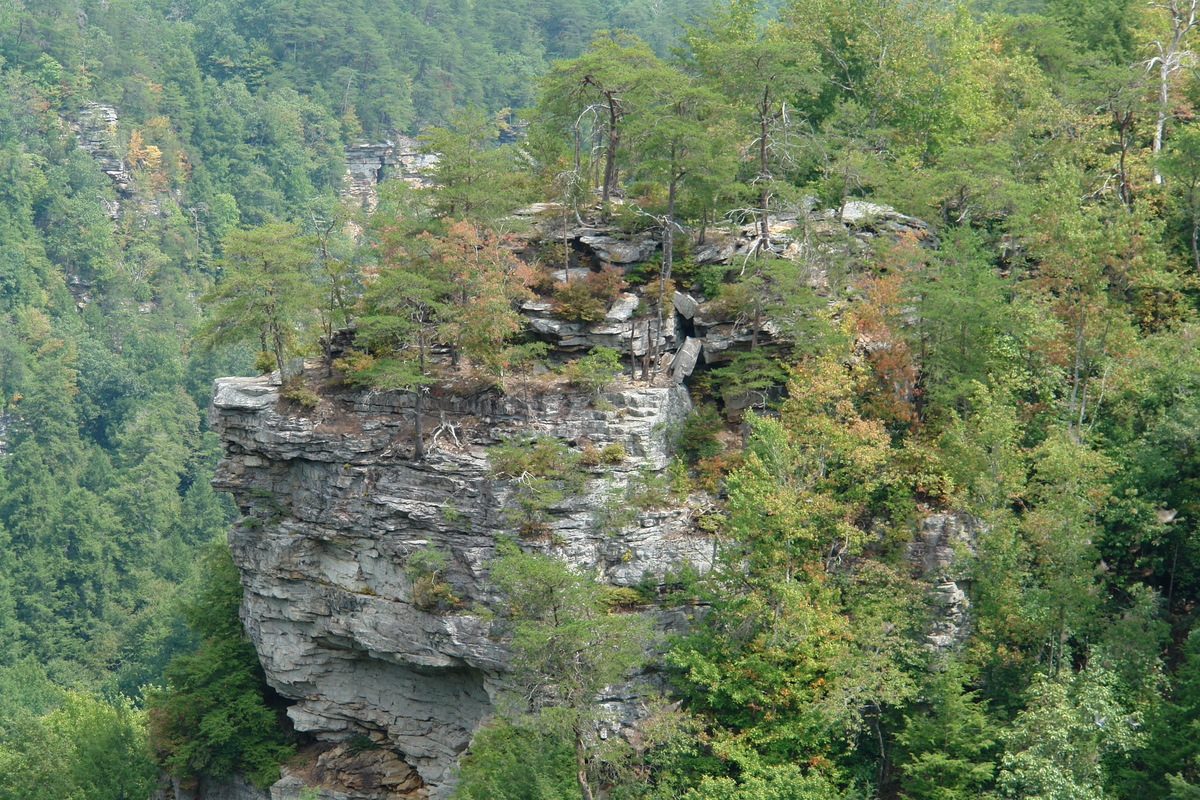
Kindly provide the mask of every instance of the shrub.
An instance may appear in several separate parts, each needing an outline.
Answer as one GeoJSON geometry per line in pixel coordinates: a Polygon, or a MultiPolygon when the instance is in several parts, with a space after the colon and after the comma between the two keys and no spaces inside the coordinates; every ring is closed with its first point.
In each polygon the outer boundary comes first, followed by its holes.
{"type": "Polygon", "coordinates": [[[600,451],[600,458],[602,463],[609,465],[613,465],[621,463],[628,456],[624,447],[620,442],[613,442],[604,446],[600,451]]]}
{"type": "Polygon", "coordinates": [[[279,778],[278,765],[294,753],[294,744],[286,731],[291,729],[277,704],[270,702],[275,693],[268,687],[255,650],[245,636],[238,614],[242,593],[237,571],[224,544],[212,547],[206,555],[207,582],[196,600],[184,610],[189,626],[203,641],[198,651],[174,658],[163,673],[169,688],[150,691],[147,696],[150,719],[151,745],[161,766],[172,775],[189,780],[205,774],[219,778],[241,773],[262,789],[279,778]]]}
{"type": "Polygon", "coordinates": [[[628,486],[626,495],[629,503],[632,507],[644,510],[667,507],[670,503],[670,493],[669,476],[655,471],[647,467],[642,467],[628,486]]]}
{"type": "Polygon", "coordinates": [[[551,437],[541,436],[525,441],[511,440],[489,447],[488,456],[493,477],[517,479],[527,475],[555,481],[565,481],[577,488],[582,476],[579,470],[581,457],[575,453],[564,443],[551,437]]]}
{"type": "Polygon", "coordinates": [[[452,610],[461,604],[460,598],[454,593],[450,584],[434,574],[419,575],[412,584],[411,595],[412,604],[419,609],[428,612],[444,612],[452,610]]]}
{"type": "Polygon", "coordinates": [[[264,375],[274,371],[278,366],[274,353],[266,351],[261,351],[256,355],[253,366],[256,372],[264,375]]]}
{"type": "Polygon", "coordinates": [[[305,409],[315,408],[320,403],[320,396],[305,385],[301,376],[297,375],[287,379],[281,387],[280,394],[281,398],[305,409]]]}
{"type": "Polygon", "coordinates": [[[603,319],[608,309],[627,285],[623,275],[618,268],[606,266],[578,280],[557,282],[554,289],[555,315],[563,319],[580,322],[595,322],[603,319]]]}
{"type": "Polygon", "coordinates": [[[427,612],[444,612],[452,610],[462,604],[460,598],[454,593],[453,588],[442,576],[448,562],[445,555],[431,546],[411,553],[406,562],[406,567],[412,581],[411,600],[414,606],[427,612]]]}
{"type": "Polygon", "coordinates": [[[551,535],[549,510],[566,496],[564,489],[574,492],[582,488],[586,480],[582,465],[583,457],[572,451],[563,443],[550,437],[539,437],[525,442],[511,441],[491,447],[489,457],[493,477],[512,479],[517,508],[510,510],[508,516],[517,526],[520,535],[528,537],[551,535]]]}
{"type": "Polygon", "coordinates": [[[604,501],[596,510],[593,517],[593,523],[597,531],[605,534],[614,536],[619,534],[637,519],[639,512],[637,508],[628,503],[626,489],[616,488],[609,491],[604,501]]]}
{"type": "Polygon", "coordinates": [[[696,409],[684,420],[675,443],[676,449],[687,462],[691,463],[720,454],[724,449],[716,434],[722,427],[722,420],[715,406],[708,404],[696,409]]]}
{"type": "Polygon", "coordinates": [[[631,587],[619,586],[603,586],[600,591],[600,599],[605,608],[610,611],[635,609],[644,603],[644,597],[639,591],[631,587]]]}
{"type": "Polygon", "coordinates": [[[476,732],[469,752],[463,756],[459,770],[459,779],[455,795],[460,800],[528,800],[532,798],[569,798],[580,796],[576,785],[574,753],[569,743],[556,731],[545,731],[536,726],[525,728],[517,727],[502,719],[494,719],[476,732]]]}
{"type": "Polygon", "coordinates": [[[563,370],[563,374],[575,385],[588,391],[593,398],[597,397],[609,387],[618,373],[622,371],[621,357],[619,352],[614,349],[605,347],[594,347],[588,355],[569,362],[563,370]]]}

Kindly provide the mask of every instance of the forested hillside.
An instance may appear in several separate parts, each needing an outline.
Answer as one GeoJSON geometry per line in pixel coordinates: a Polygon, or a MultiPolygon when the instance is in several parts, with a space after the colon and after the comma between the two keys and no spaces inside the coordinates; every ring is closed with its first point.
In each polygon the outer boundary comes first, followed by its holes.
{"type": "MultiPolygon", "coordinates": [[[[637,749],[592,749],[578,721],[549,738],[544,716],[502,715],[464,760],[460,797],[774,798],[1193,798],[1200,794],[1197,487],[1200,146],[1197,6],[1190,0],[901,1],[667,2],[392,0],[12,1],[0,10],[0,798],[148,798],[161,769],[183,780],[240,773],[266,786],[295,743],[235,618],[239,586],[221,542],[237,513],[210,485],[218,447],[203,418],[213,377],[278,370],[297,408],[317,403],[330,375],[348,385],[423,392],[438,381],[518,392],[518,380],[556,368],[580,387],[661,379],[662,343],[634,362],[602,349],[567,365],[549,363],[518,310],[531,300],[571,323],[600,321],[623,290],[637,294],[636,319],[661,326],[675,290],[711,301],[750,333],[743,353],[689,380],[698,411],[679,433],[671,481],[638,502],[703,502],[702,529],[725,543],[719,566],[606,606],[647,608],[696,601],[710,610],[691,632],[663,645],[673,691],[637,749]],[[915,527],[935,513],[960,518],[975,533],[960,555],[971,604],[971,636],[936,653],[924,646],[928,609],[904,553],[915,527]],[[377,210],[342,197],[346,144],[414,134],[441,159],[431,188],[384,182],[377,210]],[[653,254],[623,268],[586,264],[566,242],[532,240],[511,212],[537,201],[544,217],[650,242],[653,254]],[[885,205],[927,222],[931,236],[856,237],[839,223],[885,205]],[[751,243],[735,257],[702,255],[738,235],[751,243]],[[333,361],[333,331],[354,326],[353,347],[333,361]],[[806,228],[815,208],[839,224],[806,228]]],[[[496,456],[527,481],[520,532],[537,536],[584,456],[540,440],[496,456]]],[[[572,614],[621,638],[623,616],[598,610],[595,586],[558,573],[572,614]]],[[[513,612],[514,648],[544,640],[546,618],[513,612]]],[[[529,565],[514,555],[495,570],[516,608],[529,565]]],[[[431,608],[458,613],[430,562],[431,608]]]]}

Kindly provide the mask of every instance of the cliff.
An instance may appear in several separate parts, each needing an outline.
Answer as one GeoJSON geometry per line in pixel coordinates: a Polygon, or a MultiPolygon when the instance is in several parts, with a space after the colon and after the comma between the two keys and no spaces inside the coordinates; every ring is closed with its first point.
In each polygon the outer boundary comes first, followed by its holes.
{"type": "MultiPolygon", "coordinates": [[[[657,382],[622,383],[594,399],[549,373],[525,376],[502,391],[474,388],[466,379],[429,388],[422,404],[424,457],[416,457],[414,395],[404,392],[364,392],[326,387],[318,406],[307,410],[286,402],[270,378],[221,378],[215,385],[210,418],[226,449],[213,485],[233,495],[244,516],[228,537],[244,585],[243,619],[272,687],[294,702],[288,711],[296,727],[317,740],[304,765],[288,768],[271,796],[288,800],[308,786],[320,786],[323,799],[351,800],[447,796],[453,767],[480,722],[490,713],[506,674],[507,652],[493,635],[488,567],[503,537],[517,537],[523,548],[548,551],[602,582],[619,587],[658,586],[683,567],[703,573],[712,565],[717,543],[694,523],[698,511],[680,499],[631,507],[629,487],[661,481],[670,459],[669,437],[692,409],[684,382],[695,368],[724,363],[736,352],[772,340],[777,329],[767,320],[756,329],[690,289],[676,292],[659,334],[657,318],[638,313],[635,294],[618,296],[604,319],[588,323],[559,320],[550,302],[527,303],[528,334],[544,340],[559,359],[603,345],[639,358],[657,342],[669,356],[657,382]],[[537,436],[559,443],[584,464],[584,489],[550,499],[534,525],[519,512],[521,486],[494,470],[495,446],[537,436]],[[432,551],[444,560],[432,601],[425,562],[432,551]]],[[[770,248],[806,260],[814,289],[828,294],[830,277],[817,253],[830,237],[861,258],[873,236],[887,235],[932,244],[922,224],[886,209],[861,205],[772,222],[770,248]]],[[[914,536],[909,555],[915,571],[930,579],[931,647],[957,647],[969,631],[969,608],[954,554],[972,538],[972,521],[951,514],[929,517],[914,536]]],[[[556,226],[556,217],[535,211],[529,243],[566,240],[576,254],[568,270],[624,262],[623,240],[643,259],[659,245],[649,233],[623,239],[610,229],[556,226]]],[[[714,235],[693,257],[721,264],[756,246],[751,229],[714,235]]],[[[609,709],[612,733],[636,722],[639,681],[656,679],[652,672],[600,699],[609,709]]],[[[695,609],[655,612],[660,627],[681,628],[695,609]]]]}
{"type": "MultiPolygon", "coordinates": [[[[233,494],[245,517],[229,536],[245,588],[242,616],[272,685],[295,703],[288,712],[297,728],[331,743],[360,733],[378,743],[379,773],[390,775],[387,786],[348,792],[352,797],[391,797],[401,789],[444,797],[451,766],[491,707],[505,668],[505,650],[490,637],[487,617],[471,612],[488,606],[487,567],[501,534],[516,534],[511,482],[490,476],[486,449],[514,435],[544,434],[579,447],[621,444],[626,455],[620,463],[590,469],[584,492],[553,505],[546,529],[522,541],[525,546],[552,550],[580,569],[616,586],[631,586],[687,564],[702,570],[711,562],[713,542],[693,533],[687,507],[641,510],[616,528],[601,518],[614,490],[667,466],[666,433],[691,410],[683,387],[635,385],[607,392],[597,404],[553,381],[524,397],[487,392],[471,395],[433,392],[426,407],[427,458],[412,460],[413,398],[403,393],[346,393],[327,396],[311,414],[288,411],[267,378],[228,378],[216,382],[211,418],[227,449],[214,485],[233,494]],[[462,609],[444,613],[423,610],[414,594],[415,574],[408,564],[415,553],[436,548],[447,559],[443,573],[462,609]]],[[[335,775],[338,765],[326,762],[322,775],[335,775]]]]}

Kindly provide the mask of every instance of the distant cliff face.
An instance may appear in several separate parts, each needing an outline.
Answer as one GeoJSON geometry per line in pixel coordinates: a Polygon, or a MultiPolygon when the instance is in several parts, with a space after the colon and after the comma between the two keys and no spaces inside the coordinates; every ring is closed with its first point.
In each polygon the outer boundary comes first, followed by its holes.
{"type": "Polygon", "coordinates": [[[214,485],[233,494],[245,517],[229,536],[244,585],[243,619],[273,687],[296,702],[289,712],[297,728],[329,742],[366,734],[381,745],[374,768],[383,776],[372,789],[355,788],[336,776],[362,773],[338,766],[336,753],[327,753],[319,772],[329,788],[349,797],[445,796],[452,766],[489,710],[507,659],[484,617],[474,614],[494,600],[486,575],[500,535],[516,535],[511,482],[489,477],[488,447],[516,435],[544,434],[578,447],[620,444],[627,455],[620,463],[591,469],[584,492],[554,504],[545,528],[521,540],[526,547],[550,549],[585,572],[611,584],[629,586],[689,563],[702,571],[712,562],[713,541],[695,533],[686,507],[640,511],[615,528],[599,519],[614,490],[645,470],[662,471],[668,463],[666,436],[691,408],[683,387],[634,385],[604,394],[597,404],[558,385],[528,395],[431,393],[425,407],[426,458],[412,459],[413,399],[404,393],[351,393],[329,396],[311,413],[281,411],[276,389],[264,378],[229,378],[215,384],[212,420],[226,448],[214,485]],[[461,612],[431,613],[414,596],[413,555],[432,548],[446,557],[443,576],[463,605],[461,612]]]}

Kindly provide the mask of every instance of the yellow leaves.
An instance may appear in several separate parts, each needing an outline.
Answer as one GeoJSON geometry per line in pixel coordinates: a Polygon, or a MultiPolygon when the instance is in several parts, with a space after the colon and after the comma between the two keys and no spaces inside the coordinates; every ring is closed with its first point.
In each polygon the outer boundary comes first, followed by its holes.
{"type": "Polygon", "coordinates": [[[148,120],[144,126],[131,131],[127,151],[126,161],[135,174],[147,181],[151,190],[162,191],[169,187],[173,175],[187,177],[191,168],[172,128],[169,117],[159,115],[148,120]]]}

